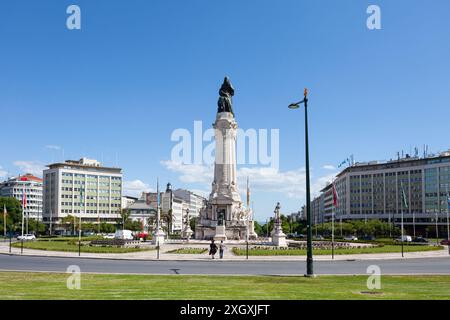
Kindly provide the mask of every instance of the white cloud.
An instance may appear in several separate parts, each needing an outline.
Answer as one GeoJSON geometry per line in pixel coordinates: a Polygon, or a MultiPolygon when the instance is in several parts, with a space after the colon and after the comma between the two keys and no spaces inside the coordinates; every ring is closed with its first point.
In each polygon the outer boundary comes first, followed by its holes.
{"type": "MultiPolygon", "coordinates": [[[[244,167],[239,169],[237,173],[239,189],[245,193],[247,176],[249,177],[252,194],[256,191],[276,193],[281,193],[290,198],[300,199],[304,200],[306,191],[306,174],[304,168],[286,171],[282,171],[269,167],[256,167],[248,168],[244,167]]],[[[180,174],[180,181],[187,183],[195,183],[204,184],[206,189],[209,187],[213,179],[213,166],[190,165],[186,165],[169,161],[162,161],[161,163],[166,169],[180,174]]],[[[328,175],[316,178],[312,177],[311,182],[311,196],[318,195],[322,188],[334,178],[335,172],[328,175]]]]}
{"type": "Polygon", "coordinates": [[[46,145],[45,147],[46,149],[55,150],[61,150],[61,147],[56,145],[46,145]]]}
{"type": "Polygon", "coordinates": [[[336,170],[335,166],[331,165],[324,165],[322,168],[326,170],[336,170]]]}
{"type": "Polygon", "coordinates": [[[140,197],[143,191],[144,192],[153,192],[155,191],[151,188],[150,188],[149,184],[143,182],[143,181],[136,179],[138,180],[128,181],[124,181],[123,184],[123,195],[129,196],[140,197]]]}
{"type": "Polygon", "coordinates": [[[21,173],[29,173],[42,178],[43,172],[46,168],[47,167],[43,164],[39,162],[35,161],[16,161],[12,164],[20,168],[21,173]]]}
{"type": "Polygon", "coordinates": [[[206,166],[193,164],[189,164],[189,165],[169,160],[165,161],[161,161],[161,164],[165,167],[170,171],[179,173],[180,175],[179,180],[185,183],[206,183],[210,184],[213,179],[213,170],[214,170],[213,166],[206,166]]]}

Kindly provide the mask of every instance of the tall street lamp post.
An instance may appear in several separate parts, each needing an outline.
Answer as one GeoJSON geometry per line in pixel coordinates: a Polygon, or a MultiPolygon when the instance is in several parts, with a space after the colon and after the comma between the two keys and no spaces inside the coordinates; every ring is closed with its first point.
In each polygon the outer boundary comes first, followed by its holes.
{"type": "Polygon", "coordinates": [[[298,109],[300,106],[300,104],[304,104],[305,108],[305,146],[306,168],[306,202],[307,224],[307,271],[305,276],[310,277],[314,276],[313,267],[312,239],[312,229],[311,214],[310,191],[310,179],[309,156],[308,128],[307,104],[308,102],[307,94],[308,96],[308,91],[305,87],[304,94],[304,99],[296,103],[293,103],[288,106],[291,109],[298,109]]]}

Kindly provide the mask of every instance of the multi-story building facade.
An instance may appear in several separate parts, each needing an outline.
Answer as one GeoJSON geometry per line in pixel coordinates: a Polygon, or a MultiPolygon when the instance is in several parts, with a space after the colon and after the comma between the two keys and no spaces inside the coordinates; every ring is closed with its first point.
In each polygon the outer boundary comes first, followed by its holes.
{"type": "MultiPolygon", "coordinates": [[[[160,192],[161,210],[161,214],[165,215],[171,210],[172,214],[171,233],[181,232],[184,227],[184,223],[188,208],[190,217],[198,217],[201,209],[205,204],[206,199],[203,197],[191,191],[183,189],[172,190],[172,185],[168,183],[164,192],[160,192]]],[[[155,208],[157,207],[157,193],[143,193],[142,199],[146,199],[148,204],[155,208]]]]}
{"type": "Polygon", "coordinates": [[[122,196],[121,205],[122,209],[126,209],[138,200],[138,198],[129,196],[122,196]]]}
{"type": "Polygon", "coordinates": [[[198,217],[200,213],[200,211],[206,204],[206,198],[194,192],[184,189],[177,189],[173,192],[176,197],[181,199],[188,204],[189,212],[189,216],[192,217],[198,217]]]}
{"type": "Polygon", "coordinates": [[[336,219],[349,220],[357,220],[378,219],[399,225],[402,213],[405,226],[409,229],[414,225],[418,230],[422,230],[427,226],[446,225],[447,221],[448,199],[450,195],[450,153],[444,153],[439,156],[420,158],[412,158],[408,156],[402,159],[380,163],[379,162],[359,163],[345,169],[338,174],[334,182],[338,199],[336,209],[333,205],[333,196],[331,184],[325,187],[319,196],[312,201],[313,223],[320,223],[324,221],[330,221],[334,209],[336,219]]]}
{"type": "Polygon", "coordinates": [[[143,199],[138,199],[132,203],[126,208],[130,214],[129,218],[133,221],[139,221],[142,225],[143,231],[148,232],[152,229],[152,231],[156,222],[156,215],[157,213],[156,208],[150,205],[143,199]]]}
{"type": "Polygon", "coordinates": [[[43,180],[30,174],[26,174],[21,176],[11,178],[4,182],[0,183],[0,197],[13,197],[23,202],[24,191],[26,195],[26,206],[24,212],[24,217],[28,219],[35,219],[41,221],[43,216],[42,214],[43,208],[43,180]]]}
{"type": "Polygon", "coordinates": [[[118,168],[103,167],[98,161],[83,158],[78,161],[74,161],[70,160],[63,163],[56,163],[48,165],[48,169],[44,171],[44,222],[60,223],[62,218],[69,216],[81,217],[83,222],[96,223],[115,223],[116,219],[120,218],[122,193],[122,170],[118,168]]]}

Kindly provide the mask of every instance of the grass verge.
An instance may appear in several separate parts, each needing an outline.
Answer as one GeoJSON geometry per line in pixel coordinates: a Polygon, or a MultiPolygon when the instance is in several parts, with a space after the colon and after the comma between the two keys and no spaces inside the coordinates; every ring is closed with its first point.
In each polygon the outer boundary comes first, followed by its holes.
{"type": "MultiPolygon", "coordinates": [[[[344,249],[340,248],[335,250],[335,255],[352,254],[362,254],[385,253],[401,253],[401,246],[397,245],[386,245],[388,246],[352,248],[344,249]]],[[[273,249],[253,248],[249,250],[249,256],[265,256],[288,255],[306,255],[306,249],[273,249]]],[[[414,252],[431,251],[442,250],[443,246],[433,246],[411,245],[404,245],[404,252],[414,252]]],[[[332,255],[332,249],[317,249],[312,251],[314,255],[332,255]]],[[[241,256],[246,255],[246,249],[234,247],[232,250],[235,255],[241,256]]]]}
{"type": "Polygon", "coordinates": [[[201,248],[179,248],[181,249],[177,249],[169,251],[166,253],[175,254],[203,254],[209,251],[207,250],[209,249],[201,248]]]}
{"type": "Polygon", "coordinates": [[[81,274],[81,290],[68,290],[66,285],[68,274],[0,272],[0,299],[57,299],[61,300],[74,299],[78,300],[91,299],[117,299],[146,300],[150,299],[203,300],[215,299],[220,300],[275,300],[279,299],[298,300],[337,299],[356,300],[393,300],[397,299],[418,300],[422,299],[445,300],[450,299],[450,276],[382,276],[381,280],[382,290],[375,290],[380,294],[367,294],[361,293],[369,291],[366,286],[367,276],[321,276],[316,278],[271,276],[192,276],[176,275],[172,276],[130,275],[103,275],[81,274]]]}
{"type": "MultiPolygon", "coordinates": [[[[74,241],[59,241],[31,241],[23,243],[24,248],[31,249],[49,251],[78,252],[79,249],[78,243],[74,241]]],[[[126,253],[151,250],[150,249],[132,248],[112,247],[90,246],[86,243],[82,243],[81,252],[90,253],[126,253]]],[[[21,247],[21,241],[14,243],[13,242],[12,246],[17,248],[21,247]]]]}

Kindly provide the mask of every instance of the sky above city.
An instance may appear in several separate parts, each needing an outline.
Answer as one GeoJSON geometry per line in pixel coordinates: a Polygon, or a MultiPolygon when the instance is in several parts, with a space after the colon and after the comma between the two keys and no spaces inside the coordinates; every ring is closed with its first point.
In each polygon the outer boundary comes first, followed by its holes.
{"type": "Polygon", "coordinates": [[[304,87],[309,87],[310,155],[313,196],[342,169],[337,166],[352,154],[357,162],[395,159],[398,152],[423,154],[424,144],[433,153],[449,150],[450,52],[450,2],[446,0],[423,1],[289,0],[236,0],[222,1],[200,0],[30,1],[3,1],[0,13],[0,118],[2,133],[0,144],[0,179],[28,172],[40,175],[47,164],[58,161],[87,157],[97,159],[107,166],[121,166],[124,176],[124,195],[137,195],[143,191],[155,190],[158,177],[162,186],[170,181],[174,188],[185,188],[208,194],[213,176],[212,166],[202,163],[191,164],[174,161],[172,152],[177,143],[170,138],[177,129],[186,129],[194,135],[194,121],[202,121],[203,131],[212,127],[217,110],[218,91],[226,74],[235,87],[234,110],[239,127],[245,130],[279,130],[279,165],[274,169],[259,159],[257,164],[244,163],[238,166],[240,192],[245,197],[245,181],[249,176],[256,219],[262,221],[272,215],[277,202],[281,202],[283,213],[297,212],[305,201],[304,110],[288,110],[288,104],[302,99],[304,87]],[[70,30],[66,27],[67,7],[73,3],[81,8],[81,30],[70,30]],[[381,30],[368,30],[366,8],[373,3],[381,8],[381,30]]]}

